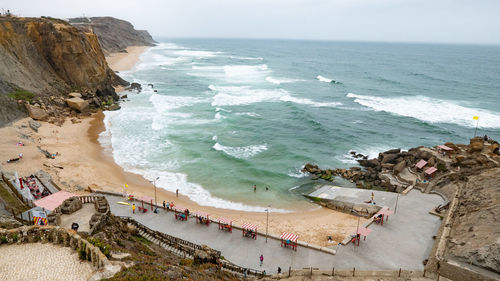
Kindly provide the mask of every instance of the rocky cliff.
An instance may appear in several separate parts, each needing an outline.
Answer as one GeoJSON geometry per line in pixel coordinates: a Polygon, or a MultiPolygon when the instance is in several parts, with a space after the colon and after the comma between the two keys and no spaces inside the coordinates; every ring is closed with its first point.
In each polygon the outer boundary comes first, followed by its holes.
{"type": "Polygon", "coordinates": [[[47,18],[0,17],[0,126],[26,114],[24,104],[32,104],[25,107],[38,111],[45,120],[62,116],[62,111],[68,111],[65,101],[67,93],[76,91],[82,94],[85,99],[89,99],[89,104],[99,107],[103,101],[107,101],[118,98],[112,85],[124,85],[128,83],[120,78],[108,67],[96,34],[89,32],[83,32],[62,20],[47,18]]]}
{"type": "Polygon", "coordinates": [[[106,53],[119,52],[123,52],[129,46],[152,46],[156,43],[150,34],[145,30],[136,30],[130,22],[110,17],[92,17],[90,18],[73,18],[69,19],[70,23],[81,30],[94,32],[97,36],[100,43],[103,49],[106,53]]]}

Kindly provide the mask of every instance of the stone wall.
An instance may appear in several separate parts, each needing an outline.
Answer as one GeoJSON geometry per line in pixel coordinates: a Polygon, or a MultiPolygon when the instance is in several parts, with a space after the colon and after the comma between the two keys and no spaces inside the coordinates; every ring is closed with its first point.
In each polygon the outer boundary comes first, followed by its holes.
{"type": "Polygon", "coordinates": [[[378,212],[382,207],[382,206],[375,205],[362,203],[356,203],[348,202],[340,200],[336,200],[324,199],[306,196],[322,206],[338,211],[351,214],[353,210],[364,217],[369,218],[378,212]]]}
{"type": "Polygon", "coordinates": [[[24,226],[22,227],[8,230],[4,229],[0,229],[0,245],[8,244],[33,243],[39,242],[44,243],[51,243],[64,246],[69,247],[78,252],[81,248],[86,254],[87,260],[92,263],[93,267],[97,269],[102,268],[110,263],[106,256],[99,249],[77,234],[74,231],[55,226],[24,226]]]}

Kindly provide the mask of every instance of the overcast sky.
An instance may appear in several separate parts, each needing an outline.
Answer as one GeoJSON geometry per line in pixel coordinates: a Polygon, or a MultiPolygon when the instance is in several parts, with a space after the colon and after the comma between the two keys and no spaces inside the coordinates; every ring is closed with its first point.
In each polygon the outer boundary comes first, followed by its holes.
{"type": "Polygon", "coordinates": [[[500,0],[83,0],[74,1],[68,0],[0,0],[0,8],[10,9],[14,14],[26,16],[50,16],[62,18],[81,16],[112,16],[130,21],[138,29],[146,29],[155,37],[192,37],[302,39],[337,40],[454,43],[487,44],[500,44],[500,0]]]}

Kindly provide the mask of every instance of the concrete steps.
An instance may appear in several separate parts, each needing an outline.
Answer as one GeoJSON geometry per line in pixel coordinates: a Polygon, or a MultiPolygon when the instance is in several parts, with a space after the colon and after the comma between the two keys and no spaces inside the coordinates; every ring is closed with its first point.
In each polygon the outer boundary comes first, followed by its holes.
{"type": "Polygon", "coordinates": [[[181,250],[170,245],[166,242],[161,239],[158,239],[154,237],[148,233],[143,231],[144,230],[139,230],[139,234],[146,239],[151,242],[157,245],[158,245],[168,251],[173,253],[178,256],[184,258],[193,258],[193,256],[189,254],[188,254],[181,250]]]}

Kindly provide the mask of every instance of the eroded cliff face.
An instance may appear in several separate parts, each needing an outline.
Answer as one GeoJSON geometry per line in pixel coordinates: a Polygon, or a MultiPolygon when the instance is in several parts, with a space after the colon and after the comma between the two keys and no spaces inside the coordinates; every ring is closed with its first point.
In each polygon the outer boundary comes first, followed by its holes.
{"type": "MultiPolygon", "coordinates": [[[[83,93],[90,98],[107,99],[109,96],[118,99],[112,85],[126,84],[126,82],[117,76],[108,66],[96,35],[90,32],[83,32],[61,20],[42,18],[30,18],[0,17],[0,107],[4,107],[6,99],[5,95],[19,89],[27,90],[35,95],[31,103],[55,108],[46,108],[50,116],[60,113],[56,108],[65,106],[63,100],[68,92],[75,91],[83,93]]],[[[0,125],[10,120],[13,116],[1,116],[2,112],[11,112],[15,114],[16,108],[0,109],[0,125]]],[[[96,101],[96,107],[100,103],[96,101]]]]}

